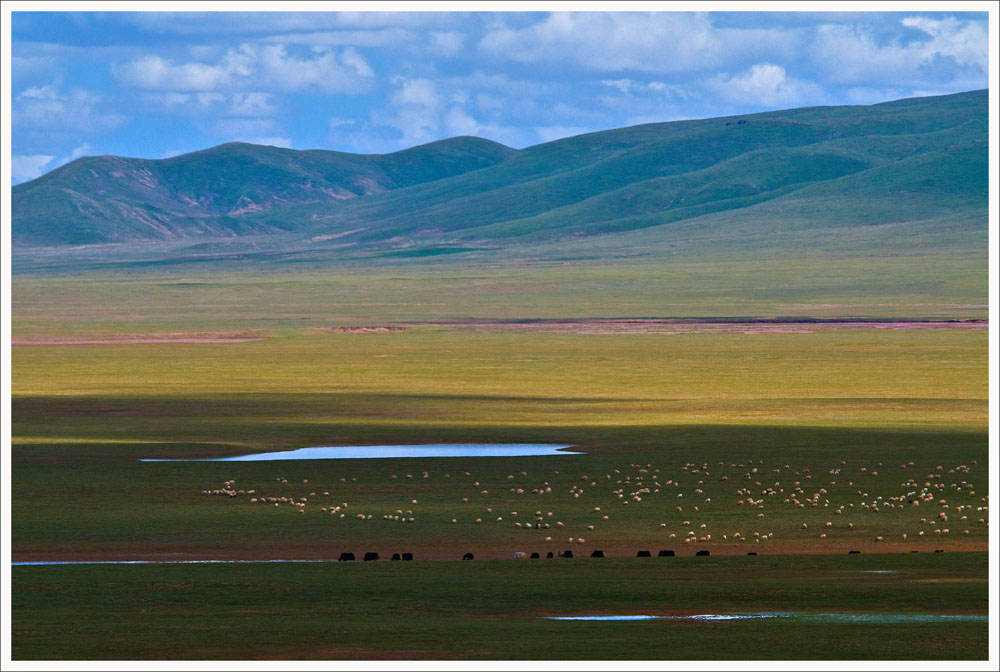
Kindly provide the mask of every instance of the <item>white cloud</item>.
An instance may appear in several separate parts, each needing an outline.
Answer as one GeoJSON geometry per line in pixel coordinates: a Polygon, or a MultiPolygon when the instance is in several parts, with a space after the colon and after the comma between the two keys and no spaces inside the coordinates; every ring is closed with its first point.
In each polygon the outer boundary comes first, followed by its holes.
{"type": "Polygon", "coordinates": [[[63,165],[81,157],[88,155],[91,150],[89,143],[84,143],[74,148],[72,152],[68,155],[59,160],[58,165],[63,165]]]}
{"type": "Polygon", "coordinates": [[[390,98],[395,105],[412,105],[432,109],[437,108],[440,102],[435,82],[428,79],[399,79],[403,86],[390,98]]]}
{"type": "Polygon", "coordinates": [[[221,66],[214,66],[198,63],[190,63],[175,65],[170,61],[154,55],[150,55],[115,68],[115,73],[124,83],[141,88],[158,90],[209,91],[230,84],[233,73],[221,66]]]}
{"type": "Polygon", "coordinates": [[[238,116],[267,116],[275,114],[277,110],[270,104],[270,94],[261,92],[254,92],[252,93],[239,93],[231,95],[231,105],[229,113],[238,116]]]}
{"type": "Polygon", "coordinates": [[[427,49],[434,54],[443,57],[452,57],[460,53],[464,45],[464,37],[461,33],[453,32],[432,32],[430,35],[430,43],[427,49]]]}
{"type": "Polygon", "coordinates": [[[123,114],[101,112],[99,108],[102,98],[93,92],[83,89],[64,91],[53,85],[31,87],[17,95],[12,104],[12,125],[16,128],[40,129],[55,132],[104,132],[117,127],[127,119],[123,114]]]}
{"type": "Polygon", "coordinates": [[[352,49],[345,49],[339,59],[333,51],[322,51],[313,59],[299,59],[289,55],[283,45],[269,45],[260,48],[260,64],[262,77],[273,86],[288,91],[315,89],[329,94],[344,93],[358,93],[368,89],[372,72],[362,57],[352,49]]]}
{"type": "Polygon", "coordinates": [[[524,133],[511,126],[477,114],[475,110],[487,117],[496,117],[490,112],[505,109],[502,101],[485,99],[482,94],[472,95],[460,85],[464,82],[458,78],[437,80],[397,77],[392,80],[397,87],[390,97],[388,106],[372,113],[372,123],[377,127],[389,127],[399,136],[398,145],[400,149],[444,138],[465,135],[484,137],[509,145],[523,144],[524,133]]]}
{"type": "Polygon", "coordinates": [[[380,30],[346,30],[275,34],[267,37],[261,41],[283,44],[297,44],[313,46],[320,45],[333,46],[380,47],[391,47],[414,43],[417,39],[416,34],[411,31],[400,29],[382,29],[380,30]]]}
{"type": "Polygon", "coordinates": [[[617,89],[624,94],[628,94],[633,87],[633,82],[629,79],[619,79],[617,80],[602,80],[601,83],[606,86],[612,87],[617,89]]]}
{"type": "Polygon", "coordinates": [[[205,92],[257,90],[271,88],[288,91],[315,90],[330,94],[343,93],[358,93],[369,89],[373,73],[363,57],[353,49],[347,48],[337,52],[323,48],[315,49],[303,59],[290,53],[283,44],[256,45],[244,44],[237,49],[227,50],[216,63],[189,62],[176,64],[172,61],[155,55],[148,55],[124,64],[116,64],[112,69],[116,77],[125,84],[143,89],[179,92],[205,92]]]}
{"type": "Polygon", "coordinates": [[[639,82],[628,79],[618,79],[614,80],[602,80],[601,83],[606,86],[616,89],[625,95],[653,93],[661,96],[670,95],[682,98],[686,98],[690,97],[689,92],[682,87],[665,83],[660,81],[639,82]]]}
{"type": "Polygon", "coordinates": [[[923,60],[927,62],[938,55],[953,58],[958,65],[978,67],[984,74],[988,72],[988,36],[985,23],[971,21],[961,22],[952,17],[933,19],[925,17],[911,17],[901,20],[902,25],[920,30],[932,37],[930,41],[922,43],[917,47],[922,53],[923,60]]]}
{"type": "Polygon", "coordinates": [[[710,68],[720,61],[726,46],[703,13],[645,12],[593,12],[571,13],[557,12],[526,28],[517,29],[499,28],[487,34],[479,44],[481,50],[495,57],[527,63],[565,64],[570,63],[587,70],[602,72],[632,71],[681,72],[710,68]]]}
{"type": "Polygon", "coordinates": [[[399,12],[379,11],[345,12],[318,11],[296,12],[269,11],[265,12],[224,12],[224,20],[220,18],[220,12],[147,12],[123,13],[123,20],[150,31],[159,33],[187,35],[256,34],[273,34],[277,32],[314,32],[347,28],[364,29],[378,29],[398,27],[440,26],[453,20],[446,12],[399,12]]]}
{"type": "Polygon", "coordinates": [[[50,77],[53,71],[57,68],[58,62],[56,58],[49,56],[45,57],[35,56],[11,56],[11,75],[15,80],[21,78],[29,78],[41,76],[50,77]]]}
{"type": "Polygon", "coordinates": [[[825,25],[818,28],[810,54],[817,67],[830,82],[863,86],[886,87],[900,86],[919,87],[950,82],[952,90],[958,90],[957,83],[969,88],[987,87],[988,57],[988,40],[985,24],[973,21],[961,22],[954,18],[934,19],[923,17],[910,17],[901,20],[901,25],[923,32],[929,39],[916,39],[904,44],[898,38],[881,44],[872,30],[861,26],[825,25]]]}
{"type": "Polygon", "coordinates": [[[203,108],[208,108],[225,102],[226,98],[223,94],[213,92],[201,92],[203,93],[198,93],[193,96],[199,106],[203,108]]]}
{"type": "Polygon", "coordinates": [[[31,87],[21,92],[18,97],[24,99],[49,100],[55,100],[61,97],[55,85],[46,85],[44,86],[31,87]]]}
{"type": "Polygon", "coordinates": [[[56,157],[52,155],[11,155],[11,174],[15,181],[20,182],[31,180],[36,178],[42,175],[46,168],[56,157]]]}
{"type": "Polygon", "coordinates": [[[729,76],[719,75],[709,81],[705,86],[727,102],[759,106],[774,106],[791,105],[805,98],[818,96],[821,92],[816,85],[789,77],[782,66],[769,63],[761,63],[753,66],[747,71],[741,74],[729,76]]]}
{"type": "Polygon", "coordinates": [[[330,117],[328,121],[328,128],[332,129],[355,124],[357,120],[338,118],[340,117],[330,117]]]}

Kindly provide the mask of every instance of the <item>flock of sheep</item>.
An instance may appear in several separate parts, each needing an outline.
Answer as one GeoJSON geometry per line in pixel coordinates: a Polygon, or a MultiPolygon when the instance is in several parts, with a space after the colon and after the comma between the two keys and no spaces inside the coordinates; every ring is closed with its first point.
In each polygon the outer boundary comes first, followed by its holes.
{"type": "Polygon", "coordinates": [[[979,532],[984,541],[988,518],[988,494],[977,494],[971,479],[978,462],[918,469],[911,461],[888,469],[882,464],[848,467],[846,461],[814,473],[809,467],[792,468],[789,464],[765,465],[763,459],[716,464],[686,462],[672,477],[651,464],[631,464],[593,477],[561,475],[558,470],[537,478],[526,472],[476,477],[468,472],[442,474],[447,487],[438,482],[433,496],[420,482],[432,483],[429,471],[389,475],[397,507],[374,512],[370,503],[353,506],[345,497],[369,494],[355,478],[341,477],[338,485],[312,489],[307,478],[300,484],[280,475],[271,483],[280,493],[262,494],[263,487],[238,490],[234,479],[201,494],[238,498],[260,506],[291,507],[303,514],[315,510],[336,520],[380,521],[418,524],[427,521],[440,523],[503,526],[537,533],[535,540],[556,544],[604,543],[625,527],[636,528],[651,542],[711,545],[760,544],[779,539],[820,543],[834,533],[875,542],[912,542],[922,537],[935,539],[956,534],[968,537],[979,532]],[[442,500],[442,492],[454,495],[450,503],[442,500]],[[422,507],[419,498],[426,495],[432,501],[422,507]]]}

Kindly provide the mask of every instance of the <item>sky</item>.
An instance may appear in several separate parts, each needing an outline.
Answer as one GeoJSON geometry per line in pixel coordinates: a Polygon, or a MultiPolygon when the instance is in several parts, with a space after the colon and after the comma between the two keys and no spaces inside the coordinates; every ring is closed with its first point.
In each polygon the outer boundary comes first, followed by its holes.
{"type": "MultiPolygon", "coordinates": [[[[971,3],[978,12],[928,11],[949,4],[910,3],[920,11],[865,12],[855,11],[654,11],[679,6],[671,3],[631,3],[629,11],[572,11],[582,3],[555,3],[555,11],[479,11],[476,2],[423,5],[452,11],[332,11],[342,7],[384,9],[379,3],[309,3],[306,12],[187,10],[243,8],[251,3],[156,3],[155,7],[183,11],[29,11],[70,5],[13,2],[8,24],[10,50],[9,106],[11,183],[25,182],[79,157],[108,154],[158,160],[235,140],[298,149],[325,149],[357,153],[387,153],[444,138],[474,134],[518,149],[577,134],[644,123],[721,116],[817,105],[865,104],[988,88],[988,3],[971,3]]],[[[734,7],[703,2],[694,8],[734,7]]],[[[791,2],[781,7],[808,8],[812,5],[791,2]]]]}

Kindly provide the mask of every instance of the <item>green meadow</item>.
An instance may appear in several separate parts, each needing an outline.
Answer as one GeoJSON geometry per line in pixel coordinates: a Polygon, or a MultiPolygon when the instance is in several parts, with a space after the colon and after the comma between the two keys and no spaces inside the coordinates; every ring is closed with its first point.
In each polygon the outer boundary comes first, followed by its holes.
{"type": "Polygon", "coordinates": [[[818,614],[879,613],[889,618],[944,611],[953,615],[985,613],[988,576],[985,553],[900,555],[727,557],[614,560],[569,559],[483,562],[14,567],[13,624],[14,659],[311,660],[925,660],[986,659],[989,635],[987,621],[927,622],[827,622],[818,614]],[[796,612],[814,615],[812,621],[789,618],[719,621],[669,619],[632,622],[552,621],[545,617],[608,614],[677,616],[733,612],[796,612]],[[897,574],[880,574],[891,566],[897,574]]]}
{"type": "Polygon", "coordinates": [[[15,345],[12,356],[11,548],[14,560],[209,559],[336,559],[340,552],[380,552],[378,563],[13,567],[14,659],[248,658],[581,659],[985,659],[986,623],[826,624],[793,621],[576,623],[539,620],[542,615],[780,611],[986,613],[988,350],[986,329],[830,329],[798,324],[796,333],[593,334],[450,326],[440,323],[547,318],[663,317],[968,319],[985,317],[985,293],[957,261],[928,261],[887,259],[882,271],[857,261],[856,268],[899,290],[894,299],[819,264],[793,284],[794,271],[748,260],[712,264],[548,264],[511,269],[416,263],[374,269],[220,270],[142,268],[61,275],[17,274],[12,288],[14,341],[101,339],[144,336],[260,336],[244,342],[15,345]],[[201,459],[313,446],[450,443],[562,443],[586,454],[536,457],[250,462],[141,462],[142,458],[201,459]],[[324,332],[323,327],[392,324],[407,330],[378,333],[324,332]],[[634,558],[639,550],[674,549],[676,558],[634,558]],[[396,552],[414,552],[413,563],[385,562],[396,552]],[[540,552],[541,560],[512,561],[514,552],[540,552]],[[229,483],[239,496],[207,495],[229,483]],[[545,559],[569,548],[578,557],[545,559]]]}

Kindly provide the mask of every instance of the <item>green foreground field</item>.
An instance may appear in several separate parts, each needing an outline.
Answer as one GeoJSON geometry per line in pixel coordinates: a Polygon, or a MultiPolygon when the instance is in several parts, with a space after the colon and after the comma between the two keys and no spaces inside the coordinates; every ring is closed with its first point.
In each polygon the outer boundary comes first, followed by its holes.
{"type": "Polygon", "coordinates": [[[986,614],[987,571],[986,553],[947,554],[634,559],[620,560],[565,559],[485,562],[15,567],[12,619],[14,659],[166,659],[308,659],[633,660],[764,660],[987,659],[988,622],[892,622],[894,616],[986,614]],[[790,618],[720,621],[674,619],[627,622],[551,621],[546,616],[637,615],[677,616],[777,611],[813,614],[813,622],[790,618]],[[826,622],[816,614],[852,614],[876,619],[868,622],[826,622]]]}
{"type": "MultiPolygon", "coordinates": [[[[300,280],[225,276],[111,276],[85,281],[20,277],[14,284],[14,339],[105,338],[100,345],[15,345],[12,358],[11,549],[14,560],[209,559],[331,559],[343,551],[413,552],[413,563],[14,567],[14,654],[16,659],[119,658],[870,659],[986,658],[986,623],[826,624],[768,621],[727,622],[559,623],[535,618],[563,613],[691,613],[774,609],[985,613],[988,521],[988,335],[985,329],[797,329],[806,333],[589,334],[485,330],[427,325],[384,333],[326,332],[318,327],[486,317],[490,291],[510,296],[493,317],[594,316],[599,301],[630,293],[611,270],[597,282],[593,307],[565,308],[569,295],[588,296],[583,284],[547,286],[531,274],[527,294],[510,274],[480,299],[452,277],[433,310],[406,304],[420,289],[386,275],[329,279],[339,289],[326,299],[320,278],[305,282],[303,305],[283,304],[300,280]],[[139,462],[141,458],[211,458],[312,445],[523,442],[572,444],[586,454],[545,457],[251,462],[139,462]],[[248,342],[120,343],[120,336],[228,336],[235,332],[264,337],[248,342]],[[606,562],[585,558],[513,562],[513,552],[607,551],[606,562]],[[633,558],[638,550],[675,549],[674,565],[633,558]],[[338,312],[339,297],[356,284],[359,303],[338,312]],[[231,483],[234,497],[201,494],[231,483]],[[854,574],[862,570],[897,570],[901,575],[854,574]],[[523,310],[542,295],[537,313],[523,310]],[[454,562],[470,551],[476,562],[454,562]]],[[[970,290],[951,304],[917,286],[890,314],[912,318],[952,316],[966,297],[977,318],[982,295],[970,290]]],[[[768,294],[750,315],[844,316],[847,302],[787,311],[801,296],[793,289],[788,303],[768,294]]],[[[650,290],[612,316],[655,315],[663,285],[650,290]]],[[[682,304],[690,317],[697,293],[686,283],[682,304]]],[[[862,316],[878,315],[873,295],[864,295],[862,316]]]]}

